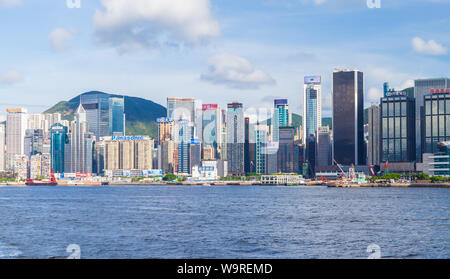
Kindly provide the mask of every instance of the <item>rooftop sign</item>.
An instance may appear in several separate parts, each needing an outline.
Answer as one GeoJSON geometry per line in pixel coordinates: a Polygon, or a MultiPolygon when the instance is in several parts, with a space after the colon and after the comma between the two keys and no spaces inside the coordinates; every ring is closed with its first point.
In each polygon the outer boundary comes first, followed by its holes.
{"type": "Polygon", "coordinates": [[[144,140],[144,137],[142,136],[113,136],[112,135],[111,140],[116,141],[127,141],[127,140],[129,141],[144,140]]]}
{"type": "Polygon", "coordinates": [[[307,76],[305,77],[304,78],[304,83],[307,84],[320,84],[321,82],[321,76],[307,76]]]}
{"type": "Polygon", "coordinates": [[[433,94],[450,93],[450,89],[431,89],[430,92],[430,94],[433,94]]]}

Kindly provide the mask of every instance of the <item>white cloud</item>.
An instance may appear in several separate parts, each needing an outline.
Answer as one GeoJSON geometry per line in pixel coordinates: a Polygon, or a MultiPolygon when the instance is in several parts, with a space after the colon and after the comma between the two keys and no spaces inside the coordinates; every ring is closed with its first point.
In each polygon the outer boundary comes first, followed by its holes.
{"type": "Polygon", "coordinates": [[[372,103],[376,103],[378,104],[383,94],[382,90],[378,88],[374,87],[373,87],[369,89],[367,96],[367,100],[372,103]]]}
{"type": "Polygon", "coordinates": [[[74,31],[70,31],[63,28],[54,28],[56,29],[52,30],[48,37],[53,50],[58,51],[62,51],[67,49],[68,48],[67,41],[73,40],[75,32],[74,31]]]}
{"type": "Polygon", "coordinates": [[[0,84],[12,85],[20,82],[23,81],[23,78],[21,74],[15,70],[8,70],[6,73],[2,74],[0,74],[0,84]]]}
{"type": "Polygon", "coordinates": [[[94,25],[96,32],[96,38],[100,41],[114,46],[123,51],[137,48],[156,47],[164,45],[176,45],[184,43],[191,45],[201,44],[211,38],[220,35],[219,23],[213,17],[211,10],[210,0],[130,0],[126,1],[120,0],[102,0],[103,11],[97,10],[94,16],[94,25]]]}
{"type": "Polygon", "coordinates": [[[224,84],[231,88],[242,89],[257,89],[263,85],[271,85],[275,84],[275,80],[268,74],[261,70],[255,69],[251,62],[244,58],[226,53],[222,53],[212,57],[208,61],[210,66],[208,72],[202,74],[201,79],[216,84],[224,84]]]}
{"type": "Polygon", "coordinates": [[[23,0],[0,0],[0,6],[5,7],[9,7],[21,5],[23,4],[22,1],[23,0]]]}
{"type": "Polygon", "coordinates": [[[436,55],[445,55],[448,53],[448,49],[444,46],[440,44],[433,40],[430,40],[427,42],[422,39],[418,37],[416,37],[412,39],[412,44],[413,50],[414,52],[419,54],[436,55]]]}

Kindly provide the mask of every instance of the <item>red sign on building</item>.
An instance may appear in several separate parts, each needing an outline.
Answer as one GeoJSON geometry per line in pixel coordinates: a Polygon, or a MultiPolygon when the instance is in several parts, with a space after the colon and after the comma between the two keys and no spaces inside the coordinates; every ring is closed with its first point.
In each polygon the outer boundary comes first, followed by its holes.
{"type": "Polygon", "coordinates": [[[431,94],[435,94],[450,93],[450,88],[446,89],[431,89],[430,92],[431,94]]]}
{"type": "Polygon", "coordinates": [[[217,104],[204,104],[202,105],[202,109],[203,111],[210,110],[215,110],[219,107],[218,106],[217,104]]]}

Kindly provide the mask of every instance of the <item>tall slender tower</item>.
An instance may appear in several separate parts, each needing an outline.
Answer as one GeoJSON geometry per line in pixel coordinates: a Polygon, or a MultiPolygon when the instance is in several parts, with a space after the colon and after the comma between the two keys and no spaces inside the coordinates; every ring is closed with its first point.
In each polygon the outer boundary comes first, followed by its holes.
{"type": "Polygon", "coordinates": [[[306,76],[304,79],[303,102],[303,135],[305,139],[310,135],[314,135],[317,137],[318,130],[321,126],[322,116],[322,99],[321,92],[322,94],[321,76],[306,76]]]}
{"type": "Polygon", "coordinates": [[[333,157],[339,164],[346,165],[361,165],[365,164],[364,135],[363,123],[364,111],[363,73],[357,70],[340,69],[336,69],[333,74],[332,81],[333,126],[333,137],[334,141],[333,148],[333,157]]]}
{"type": "Polygon", "coordinates": [[[242,103],[234,102],[228,105],[227,116],[227,151],[228,169],[228,173],[235,175],[241,175],[245,174],[244,165],[245,165],[244,154],[245,132],[245,128],[243,107],[242,103]]]}

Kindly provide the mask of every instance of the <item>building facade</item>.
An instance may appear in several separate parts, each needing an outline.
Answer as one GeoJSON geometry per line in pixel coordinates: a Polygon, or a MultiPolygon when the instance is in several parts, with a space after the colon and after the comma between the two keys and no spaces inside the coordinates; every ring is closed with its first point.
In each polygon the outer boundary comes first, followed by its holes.
{"type": "Polygon", "coordinates": [[[292,115],[290,111],[289,112],[288,100],[286,99],[278,99],[274,100],[274,111],[272,121],[273,121],[272,128],[272,141],[277,142],[279,141],[279,128],[282,127],[291,125],[292,121],[292,115]]]}
{"type": "Polygon", "coordinates": [[[380,126],[381,128],[380,122],[381,118],[380,113],[380,109],[379,105],[373,104],[368,110],[368,139],[367,150],[368,162],[371,166],[380,165],[380,147],[381,143],[380,138],[380,126]]]}
{"type": "Polygon", "coordinates": [[[364,112],[363,73],[356,70],[351,70],[343,69],[334,71],[332,81],[333,131],[333,157],[340,165],[365,165],[364,137],[363,123],[364,112]]]}
{"type": "Polygon", "coordinates": [[[424,116],[425,114],[424,99],[425,95],[428,95],[432,89],[446,89],[450,88],[450,78],[433,78],[431,79],[420,79],[414,81],[414,95],[416,103],[415,110],[415,114],[416,140],[416,162],[422,162],[422,153],[426,152],[424,151],[422,139],[425,132],[424,126],[425,124],[425,120],[424,116]]]}
{"type": "Polygon", "coordinates": [[[410,162],[415,161],[415,144],[415,101],[413,97],[409,95],[407,91],[389,91],[386,96],[381,99],[381,138],[381,145],[380,149],[381,153],[381,162],[410,162]]]}
{"type": "Polygon", "coordinates": [[[317,136],[318,129],[321,127],[322,115],[322,103],[321,99],[322,93],[321,76],[308,76],[304,78],[303,103],[303,134],[306,139],[309,135],[313,135],[317,136]]]}
{"type": "Polygon", "coordinates": [[[227,106],[227,127],[227,153],[228,169],[228,173],[232,175],[245,175],[244,164],[244,157],[245,129],[243,105],[240,103],[234,102],[227,106]]]}
{"type": "Polygon", "coordinates": [[[425,117],[424,126],[424,134],[421,139],[424,153],[436,153],[438,144],[440,142],[450,141],[450,89],[431,89],[429,94],[425,95],[423,100],[424,106],[424,113],[425,117]]]}

